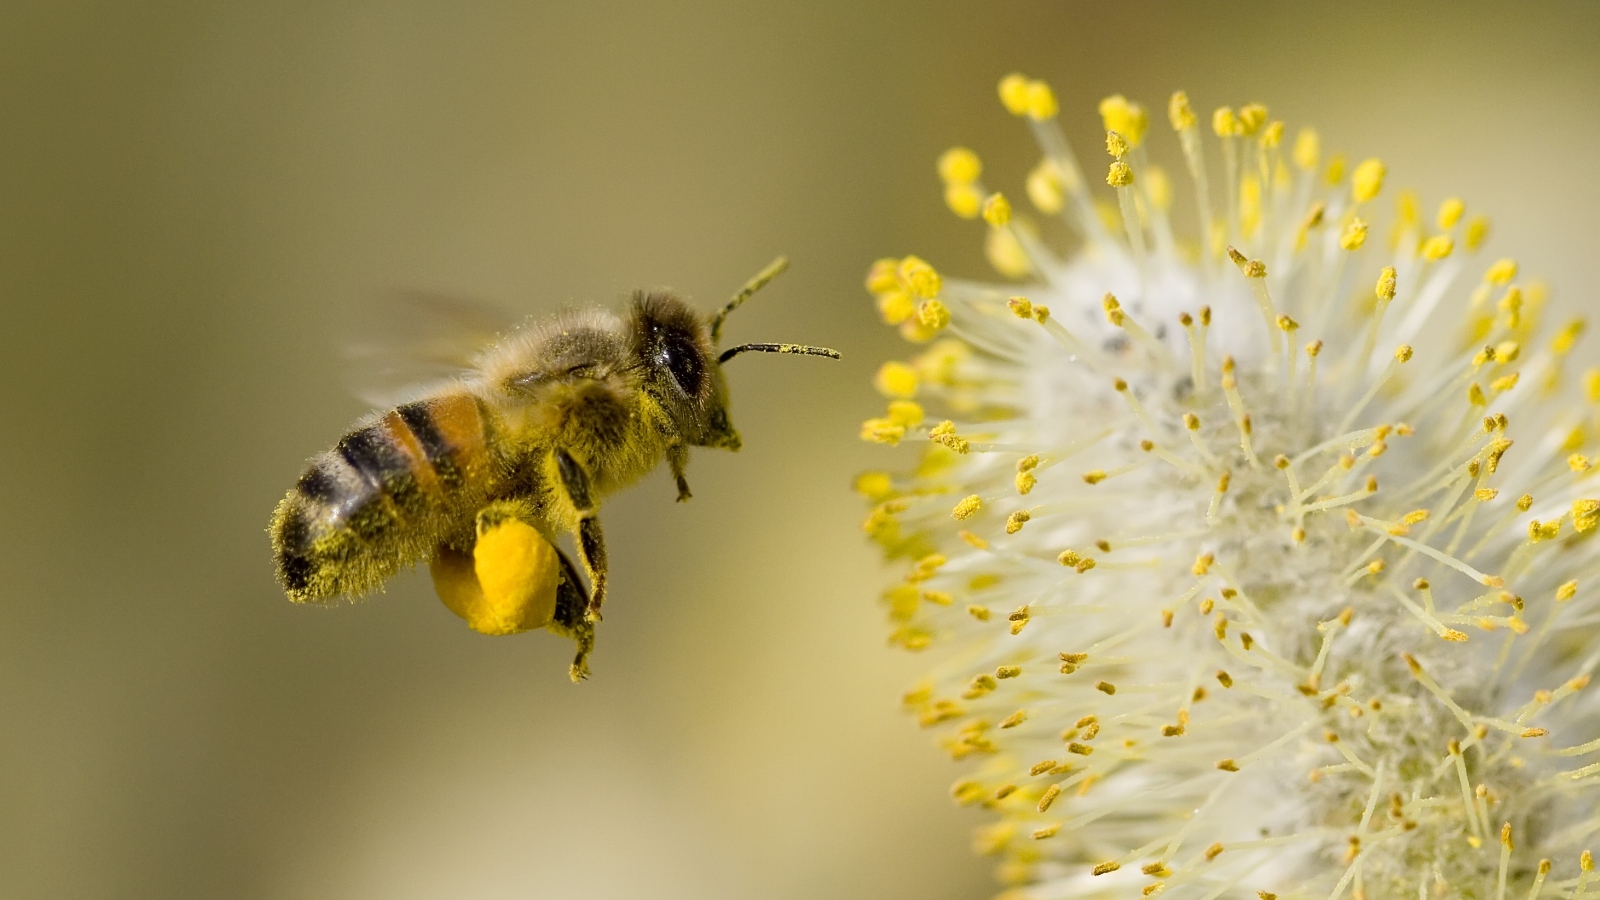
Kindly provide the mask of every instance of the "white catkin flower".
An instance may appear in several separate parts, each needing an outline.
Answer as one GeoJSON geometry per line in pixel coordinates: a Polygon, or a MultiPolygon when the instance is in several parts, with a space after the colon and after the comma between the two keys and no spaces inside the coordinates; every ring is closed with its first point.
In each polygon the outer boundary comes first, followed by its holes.
{"type": "Polygon", "coordinates": [[[1027,286],[946,279],[920,258],[880,260],[867,277],[885,320],[922,347],[910,362],[884,364],[876,384],[891,400],[886,416],[864,423],[863,438],[915,451],[903,472],[866,472],[856,486],[874,505],[864,529],[910,572],[885,594],[896,645],[937,658],[905,704],[966,769],[951,794],[995,816],[976,839],[1017,897],[1412,898],[1600,897],[1588,848],[1600,840],[1600,697],[1589,684],[1600,659],[1599,479],[1583,448],[1596,434],[1600,371],[1566,372],[1581,321],[1542,334],[1543,289],[1518,282],[1515,262],[1478,260],[1488,226],[1450,198],[1431,219],[1404,193],[1391,226],[1377,232],[1384,165],[1323,160],[1312,130],[1283,148],[1284,127],[1258,105],[1215,111],[1210,141],[1181,92],[1169,111],[1196,195],[1202,247],[1185,244],[1168,213],[1173,188],[1145,153],[1146,111],[1118,95],[1103,102],[1109,187],[1091,189],[1055,120],[1056,100],[1046,84],[1010,75],[999,88],[1006,107],[1030,124],[1044,157],[1027,181],[1027,198],[1074,233],[1077,250],[1060,258],[1004,198],[982,185],[979,158],[959,147],[939,160],[949,206],[960,216],[985,220],[991,261],[1027,286]]]}

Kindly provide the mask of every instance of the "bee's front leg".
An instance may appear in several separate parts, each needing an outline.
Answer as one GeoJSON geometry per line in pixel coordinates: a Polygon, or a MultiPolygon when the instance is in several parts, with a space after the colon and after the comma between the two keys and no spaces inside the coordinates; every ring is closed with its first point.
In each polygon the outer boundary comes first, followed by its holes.
{"type": "Polygon", "coordinates": [[[587,622],[599,622],[600,609],[605,597],[607,566],[605,546],[588,475],[579,463],[565,450],[558,450],[556,454],[557,467],[563,487],[578,514],[577,542],[581,560],[591,583],[591,591],[584,617],[587,622]]]}
{"type": "Polygon", "coordinates": [[[691,499],[691,493],[684,473],[688,462],[688,448],[681,444],[674,444],[669,446],[667,453],[668,461],[675,479],[678,492],[677,502],[685,502],[691,499]]]}

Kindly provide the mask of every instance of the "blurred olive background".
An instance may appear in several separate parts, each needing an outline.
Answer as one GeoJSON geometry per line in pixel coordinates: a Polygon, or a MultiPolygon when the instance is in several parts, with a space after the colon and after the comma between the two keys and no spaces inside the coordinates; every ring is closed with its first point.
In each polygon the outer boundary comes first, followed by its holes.
{"type": "Polygon", "coordinates": [[[879,564],[861,538],[849,477],[886,456],[855,441],[857,422],[879,409],[867,381],[895,345],[859,284],[872,258],[916,251],[950,274],[985,275],[980,228],[944,211],[932,161],[950,143],[983,153],[993,186],[1015,192],[1036,155],[1024,128],[999,109],[993,85],[1013,68],[1054,82],[1069,132],[1099,168],[1096,100],[1120,90],[1153,108],[1157,146],[1171,147],[1164,98],[1184,86],[1200,108],[1262,100],[1291,125],[1318,123],[1328,149],[1386,158],[1393,184],[1419,187],[1428,208],[1453,191],[1496,220],[1492,249],[1550,277],[1566,305],[1594,307],[1599,17],[1589,4],[1486,5],[1093,3],[931,0],[685,3],[7,1],[0,9],[0,894],[7,897],[466,898],[973,898],[992,891],[987,865],[966,848],[975,817],[944,796],[957,771],[896,707],[922,662],[884,647],[879,564]],[[291,607],[273,583],[264,525],[305,462],[365,410],[341,390],[339,350],[349,310],[388,288],[434,289],[497,300],[533,313],[618,298],[631,287],[673,285],[709,308],[780,251],[794,268],[730,322],[733,340],[806,340],[843,349],[845,362],[746,356],[730,369],[743,453],[700,452],[689,469],[696,499],[680,507],[661,473],[605,507],[615,586],[589,684],[566,683],[569,644],[542,633],[491,640],[468,631],[412,573],[372,602],[321,609],[291,607]]]}

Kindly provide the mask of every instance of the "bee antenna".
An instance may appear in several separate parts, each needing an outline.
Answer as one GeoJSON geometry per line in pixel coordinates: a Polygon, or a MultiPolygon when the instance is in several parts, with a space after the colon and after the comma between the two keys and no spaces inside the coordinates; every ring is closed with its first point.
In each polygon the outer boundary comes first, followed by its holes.
{"type": "Polygon", "coordinates": [[[714,344],[719,341],[722,324],[729,314],[740,306],[754,294],[787,268],[788,262],[786,257],[780,256],[747,282],[724,308],[711,319],[711,337],[714,344]]]}
{"type": "Polygon", "coordinates": [[[755,351],[820,356],[839,360],[842,356],[836,351],[827,348],[805,345],[781,343],[750,343],[729,348],[721,354],[718,360],[719,365],[725,363],[734,356],[747,351],[755,351]]]}

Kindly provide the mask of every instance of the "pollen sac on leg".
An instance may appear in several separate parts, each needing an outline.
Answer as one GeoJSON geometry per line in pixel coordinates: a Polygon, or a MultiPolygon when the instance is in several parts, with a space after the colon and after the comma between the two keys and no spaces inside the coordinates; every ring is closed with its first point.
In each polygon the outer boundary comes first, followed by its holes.
{"type": "Polygon", "coordinates": [[[511,634],[544,627],[554,615],[561,570],[557,551],[536,529],[515,518],[481,526],[471,555],[442,546],[429,565],[435,589],[443,603],[478,632],[493,635],[511,634]]]}

